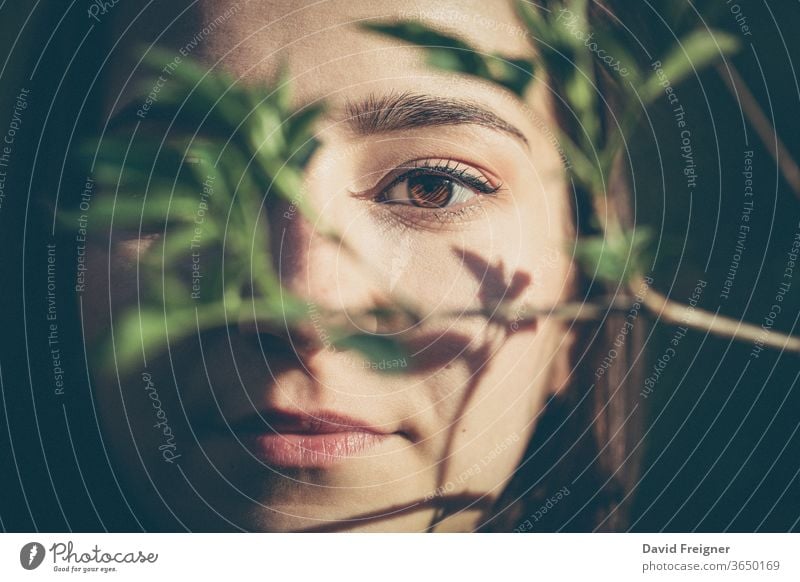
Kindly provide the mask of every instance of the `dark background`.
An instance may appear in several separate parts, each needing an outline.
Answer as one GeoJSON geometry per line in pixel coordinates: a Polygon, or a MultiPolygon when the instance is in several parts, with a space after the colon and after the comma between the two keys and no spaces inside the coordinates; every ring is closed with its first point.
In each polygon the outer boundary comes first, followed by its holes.
{"type": "MultiPolygon", "coordinates": [[[[73,240],[58,241],[58,320],[62,360],[67,386],[64,396],[55,396],[46,333],[46,244],[51,242],[52,206],[58,194],[61,206],[77,202],[86,177],[64,160],[70,141],[93,128],[100,110],[102,75],[97,76],[110,39],[101,23],[91,30],[86,3],[49,2],[0,3],[0,134],[5,134],[20,87],[30,88],[29,103],[15,141],[0,216],[0,302],[2,306],[0,374],[0,528],[6,531],[74,531],[137,530],[137,521],[124,502],[98,434],[74,301],[69,292],[75,261],[73,240]]],[[[800,386],[800,357],[766,348],[757,359],[750,358],[753,345],[692,333],[684,337],[649,398],[641,402],[649,407],[644,474],[635,492],[633,531],[787,531],[800,529],[800,386]]],[[[690,194],[682,172],[679,131],[665,100],[651,112],[651,127],[633,142],[637,223],[653,225],[662,238],[654,269],[655,288],[680,302],[687,302],[698,279],[708,281],[699,306],[760,325],[774,302],[793,237],[799,232],[800,199],[788,186],[716,71],[708,70],[675,89],[687,113],[699,183],[690,194]],[[744,196],[744,150],[754,150],[754,208],[742,258],[728,301],[719,298],[734,251],[744,196]]],[[[743,48],[733,61],[791,153],[800,155],[800,87],[795,66],[800,48],[794,28],[800,19],[798,2],[738,1],[753,35],[743,37],[727,4],[720,2],[694,2],[715,25],[739,36],[743,48]],[[718,17],[702,7],[721,4],[718,17]]],[[[798,265],[774,329],[796,334],[800,305],[800,269],[798,265]]],[[[631,19],[649,23],[653,49],[671,39],[645,2],[630,2],[631,19]]],[[[676,328],[656,323],[645,354],[652,363],[663,353],[676,328]]],[[[674,3],[652,3],[659,10],[674,3]]]]}

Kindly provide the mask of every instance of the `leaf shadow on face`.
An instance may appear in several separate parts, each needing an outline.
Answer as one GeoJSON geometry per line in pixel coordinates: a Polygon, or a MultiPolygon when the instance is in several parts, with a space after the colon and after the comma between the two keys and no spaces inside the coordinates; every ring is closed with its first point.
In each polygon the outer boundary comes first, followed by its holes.
{"type": "MultiPolygon", "coordinates": [[[[489,320],[481,337],[450,331],[417,335],[405,343],[413,358],[415,372],[435,372],[451,365],[454,359],[462,359],[467,365],[469,378],[463,390],[457,391],[461,398],[457,406],[446,439],[441,460],[436,471],[435,492],[445,491],[456,450],[456,440],[468,410],[483,379],[487,373],[493,356],[513,334],[524,330],[533,331],[537,330],[537,319],[520,319],[513,328],[506,319],[492,326],[489,320]],[[437,347],[446,345],[446,350],[437,347]],[[435,350],[425,348],[437,346],[435,350]]],[[[431,532],[446,518],[464,510],[492,511],[493,501],[487,494],[456,493],[452,494],[439,494],[407,504],[385,507],[380,510],[362,514],[343,520],[303,529],[302,532],[334,532],[378,522],[405,514],[435,508],[435,512],[426,530],[431,532]]],[[[520,271],[507,273],[502,258],[493,265],[476,253],[454,250],[466,268],[478,282],[476,296],[482,311],[491,319],[500,303],[518,300],[533,282],[530,275],[520,271]]]]}

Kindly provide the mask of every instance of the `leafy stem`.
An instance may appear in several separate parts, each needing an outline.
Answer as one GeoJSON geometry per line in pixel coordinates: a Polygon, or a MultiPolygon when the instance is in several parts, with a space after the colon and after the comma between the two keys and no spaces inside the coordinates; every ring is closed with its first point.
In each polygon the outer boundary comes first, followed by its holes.
{"type": "MultiPolygon", "coordinates": [[[[626,228],[607,200],[607,182],[626,142],[638,127],[644,111],[662,97],[664,79],[673,86],[739,49],[738,40],[728,34],[703,28],[689,31],[658,61],[645,65],[620,42],[618,30],[609,25],[593,26],[592,35],[600,45],[611,48],[629,78],[610,80],[622,117],[603,131],[600,122],[610,107],[598,85],[600,66],[584,40],[590,23],[588,0],[562,0],[550,3],[547,10],[519,0],[516,7],[535,44],[528,64],[521,64],[519,59],[505,63],[507,68],[526,72],[527,77],[510,84],[491,72],[487,59],[496,59],[498,55],[468,54],[465,42],[431,30],[416,22],[368,25],[368,29],[417,45],[428,53],[430,64],[448,72],[477,77],[495,83],[523,99],[535,71],[547,77],[556,88],[571,118],[561,130],[560,144],[568,157],[570,177],[575,185],[589,193],[602,235],[581,238],[576,242],[574,255],[586,274],[613,284],[622,283],[632,296],[636,294],[647,266],[652,263],[649,249],[654,232],[642,226],[626,228]]],[[[800,339],[681,304],[651,289],[643,305],[654,315],[668,321],[742,341],[756,341],[771,347],[800,352],[800,339]]],[[[732,92],[739,95],[748,116],[794,190],[800,194],[800,172],[735,70],[729,66],[725,76],[722,65],[717,66],[732,92]]],[[[604,313],[604,305],[594,305],[585,308],[574,306],[544,310],[553,315],[571,316],[604,313]]],[[[680,10],[675,13],[676,20],[684,15],[680,10]]]]}

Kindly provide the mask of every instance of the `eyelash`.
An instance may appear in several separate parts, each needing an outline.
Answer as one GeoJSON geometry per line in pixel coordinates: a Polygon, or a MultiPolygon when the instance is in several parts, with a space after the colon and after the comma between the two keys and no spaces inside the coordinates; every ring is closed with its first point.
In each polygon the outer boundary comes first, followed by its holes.
{"type": "Polygon", "coordinates": [[[408,170],[394,179],[385,187],[381,191],[379,197],[382,196],[397,184],[421,175],[436,175],[454,180],[464,186],[477,191],[481,194],[488,195],[496,193],[503,185],[493,186],[487,178],[481,175],[474,175],[461,163],[451,160],[444,162],[431,163],[427,160],[423,160],[417,165],[412,165],[408,170]]]}
{"type": "Polygon", "coordinates": [[[469,214],[481,206],[483,200],[493,198],[503,187],[502,183],[495,185],[477,170],[463,163],[452,160],[435,161],[424,160],[417,162],[412,162],[398,168],[407,170],[392,179],[372,200],[382,206],[392,207],[391,212],[400,217],[401,221],[416,226],[422,226],[426,223],[451,223],[467,219],[469,214]],[[392,188],[405,181],[424,175],[441,176],[477,193],[474,203],[466,202],[454,207],[426,208],[403,204],[389,204],[384,198],[392,188]]]}

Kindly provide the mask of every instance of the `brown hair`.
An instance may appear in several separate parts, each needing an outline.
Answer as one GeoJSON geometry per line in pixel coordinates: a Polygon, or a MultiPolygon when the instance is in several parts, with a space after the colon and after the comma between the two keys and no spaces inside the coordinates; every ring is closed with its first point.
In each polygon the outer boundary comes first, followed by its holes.
{"type": "MultiPolygon", "coordinates": [[[[600,322],[573,322],[577,337],[570,358],[572,369],[569,385],[550,398],[537,420],[535,432],[523,459],[509,484],[495,504],[490,517],[481,529],[485,531],[577,531],[620,531],[628,528],[634,490],[639,479],[643,445],[643,418],[646,412],[638,393],[646,363],[644,344],[648,329],[648,323],[635,303],[628,312],[608,312],[600,322]]],[[[633,195],[625,168],[618,162],[612,175],[607,177],[609,205],[624,227],[633,228],[633,195]]],[[[599,234],[591,217],[594,211],[590,193],[576,186],[571,201],[577,237],[599,234]]],[[[595,64],[595,73],[606,107],[597,113],[608,133],[619,105],[614,81],[605,69],[595,64]]],[[[575,299],[588,302],[607,297],[612,288],[579,272],[575,299]]],[[[579,130],[571,114],[564,106],[556,105],[556,120],[567,135],[574,135],[579,130]]],[[[607,22],[615,17],[611,4],[592,2],[590,22],[607,22]]],[[[559,93],[558,79],[549,78],[553,92],[559,93]]],[[[556,8],[551,0],[543,2],[543,10],[556,8]]]]}

